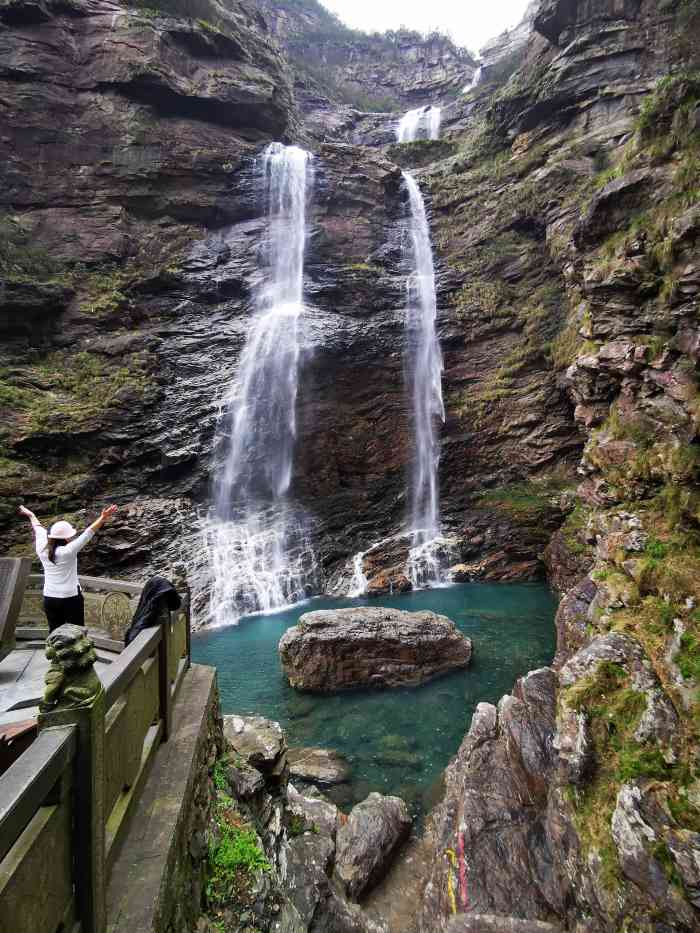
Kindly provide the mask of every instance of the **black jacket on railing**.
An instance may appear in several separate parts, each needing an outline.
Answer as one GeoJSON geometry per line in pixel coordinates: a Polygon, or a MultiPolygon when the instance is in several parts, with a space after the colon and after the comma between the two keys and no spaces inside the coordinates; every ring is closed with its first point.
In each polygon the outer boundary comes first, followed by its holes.
{"type": "Polygon", "coordinates": [[[144,629],[159,625],[165,619],[169,618],[166,612],[178,610],[181,605],[181,599],[173,584],[165,578],[156,575],[146,583],[143,590],[130,626],[125,635],[125,644],[127,645],[137,637],[144,629]]]}

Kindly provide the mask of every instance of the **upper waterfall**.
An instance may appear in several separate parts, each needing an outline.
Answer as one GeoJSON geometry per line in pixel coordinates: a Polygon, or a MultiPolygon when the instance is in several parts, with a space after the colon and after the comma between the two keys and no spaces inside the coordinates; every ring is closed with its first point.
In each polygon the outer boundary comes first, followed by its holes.
{"type": "Polygon", "coordinates": [[[475,88],[480,84],[483,72],[483,68],[480,64],[475,71],[470,83],[466,85],[463,89],[463,93],[466,93],[475,88]]]}
{"type": "Polygon", "coordinates": [[[219,429],[226,451],[225,463],[215,482],[214,518],[208,530],[214,576],[211,612],[217,622],[231,621],[244,612],[274,609],[305,596],[307,577],[315,563],[300,520],[286,499],[292,479],[296,433],[296,407],[300,350],[299,320],[303,310],[303,275],[306,234],[306,208],[313,177],[311,155],[298,147],[272,143],[262,157],[262,184],[267,203],[269,231],[266,253],[269,272],[257,298],[258,312],[252,323],[219,429]]]}
{"type": "Polygon", "coordinates": [[[410,529],[413,545],[407,568],[414,587],[437,582],[440,574],[434,545],[440,533],[439,483],[438,479],[439,447],[435,424],[436,417],[445,420],[442,386],[443,360],[436,329],[437,304],[434,264],[425,204],[418,184],[409,173],[402,174],[408,192],[410,216],[407,243],[407,256],[411,269],[407,282],[407,308],[406,325],[408,336],[409,360],[408,366],[412,401],[415,441],[415,449],[411,481],[411,497],[410,529]]]}
{"type": "Polygon", "coordinates": [[[396,135],[398,143],[404,143],[416,141],[422,134],[424,138],[434,140],[439,138],[442,112],[442,108],[438,106],[427,106],[408,111],[397,124],[396,135]]]}

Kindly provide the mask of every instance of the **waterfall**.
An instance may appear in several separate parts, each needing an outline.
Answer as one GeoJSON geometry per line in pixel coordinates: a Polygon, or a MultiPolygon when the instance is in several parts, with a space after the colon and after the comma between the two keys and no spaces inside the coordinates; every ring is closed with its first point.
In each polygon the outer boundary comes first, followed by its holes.
{"type": "Polygon", "coordinates": [[[408,111],[401,119],[397,125],[396,134],[397,142],[402,143],[412,142],[419,138],[419,134],[423,133],[425,138],[434,140],[439,138],[442,110],[440,106],[429,106],[408,111]]]}
{"type": "Polygon", "coordinates": [[[270,611],[305,597],[316,564],[303,521],[287,499],[293,473],[300,346],[299,323],[303,308],[303,274],[306,233],[306,207],[312,180],[311,156],[301,148],[272,143],[262,157],[262,181],[268,205],[269,229],[267,256],[269,272],[257,298],[257,309],[219,425],[219,438],[226,450],[225,463],[215,481],[214,507],[207,533],[214,579],[210,607],[211,620],[220,624],[237,620],[240,615],[255,611],[270,611]]]}
{"type": "Polygon", "coordinates": [[[473,77],[470,84],[465,85],[462,93],[467,93],[472,90],[476,88],[479,84],[481,80],[482,76],[482,67],[483,66],[479,65],[474,73],[473,77]]]}
{"type": "Polygon", "coordinates": [[[409,352],[408,367],[413,409],[415,448],[411,482],[411,496],[410,529],[412,544],[406,572],[415,588],[439,582],[440,576],[437,550],[440,533],[439,486],[438,482],[439,448],[435,422],[438,417],[444,422],[445,414],[442,393],[442,356],[436,330],[436,293],[434,265],[426,209],[418,184],[410,174],[402,173],[409,197],[410,218],[406,253],[411,269],[407,284],[407,309],[406,324],[409,352]]]}
{"type": "Polygon", "coordinates": [[[349,598],[355,598],[363,595],[367,592],[368,581],[363,569],[363,563],[366,552],[359,552],[352,557],[352,565],[353,573],[350,588],[347,594],[349,598]]]}

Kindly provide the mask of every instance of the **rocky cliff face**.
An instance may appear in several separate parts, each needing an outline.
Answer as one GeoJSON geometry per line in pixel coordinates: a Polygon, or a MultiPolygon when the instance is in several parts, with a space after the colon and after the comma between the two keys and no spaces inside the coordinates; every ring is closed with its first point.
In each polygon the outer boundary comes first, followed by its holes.
{"type": "MultiPolygon", "coordinates": [[[[689,4],[660,11],[652,3],[542,3],[524,65],[503,88],[471,95],[465,130],[454,130],[463,153],[427,167],[421,176],[431,191],[438,248],[448,269],[468,272],[461,280],[475,324],[495,328],[489,346],[516,332],[520,339],[503,348],[483,390],[472,386],[470,400],[487,399],[493,439],[502,443],[499,426],[524,404],[532,412],[535,386],[564,387],[585,443],[572,510],[546,551],[552,579],[565,594],[558,615],[558,651],[553,668],[531,673],[496,708],[482,705],[446,777],[446,796],[429,821],[427,879],[418,929],[438,930],[454,912],[465,913],[466,929],[492,929],[527,920],[575,931],[692,930],[698,926],[697,868],[700,851],[697,742],[698,547],[696,446],[698,253],[698,77],[683,34],[698,21],[689,4]],[[533,286],[517,291],[535,270],[543,273],[553,304],[525,315],[533,286]]],[[[548,412],[536,424],[556,424],[548,412]]]]}
{"type": "MultiPolygon", "coordinates": [[[[698,790],[700,513],[698,507],[699,82],[696,2],[542,0],[518,70],[504,83],[503,74],[448,102],[466,59],[429,51],[399,53],[401,104],[445,103],[443,139],[389,148],[396,114],[361,114],[314,92],[313,79],[294,74],[273,40],[308,42],[313,20],[285,11],[271,21],[247,2],[206,0],[177,17],[106,0],[18,0],[0,7],[1,173],[0,521],[11,547],[26,551],[13,514],[22,498],[46,519],[117,499],[122,515],[83,565],[115,576],[168,567],[180,560],[205,569],[197,522],[208,501],[218,403],[232,379],[254,305],[265,225],[254,160],[272,138],[314,146],[316,175],[307,260],[307,301],[294,496],[315,519],[315,547],[329,588],[346,574],[348,556],[402,529],[411,441],[404,387],[404,286],[400,238],[405,207],[399,165],[412,167],[427,198],[435,247],[447,414],[440,467],[444,525],[463,579],[527,578],[541,572],[543,551],[551,580],[562,593],[554,667],[527,676],[497,708],[481,707],[446,777],[446,797],[431,819],[419,925],[433,932],[459,911],[468,929],[509,929],[504,916],[574,931],[690,931],[699,925],[700,795],[698,790]]],[[[350,76],[357,93],[384,81],[390,69],[373,44],[338,39],[338,72],[350,76]]],[[[399,538],[367,555],[364,568],[377,590],[397,583],[407,547],[399,538]]]]}
{"type": "Polygon", "coordinates": [[[520,62],[533,32],[535,17],[539,10],[540,4],[539,0],[533,0],[529,4],[521,21],[514,27],[505,31],[485,44],[479,51],[481,69],[479,79],[485,81],[493,80],[503,76],[504,72],[514,70],[520,62]]]}
{"type": "Polygon", "coordinates": [[[288,55],[297,80],[297,90],[308,111],[319,104],[318,96],[331,100],[336,105],[343,103],[365,110],[398,111],[412,108],[457,96],[465,84],[470,82],[476,67],[474,59],[466,49],[459,48],[447,37],[437,33],[427,37],[405,29],[383,34],[368,34],[349,29],[315,0],[290,0],[280,3],[269,0],[259,0],[258,4],[278,42],[288,55]]]}
{"type": "MultiPolygon", "coordinates": [[[[203,7],[207,20],[163,15],[106,2],[65,8],[15,4],[3,12],[2,53],[8,131],[3,138],[3,359],[2,518],[17,549],[26,548],[13,514],[22,497],[45,519],[61,511],[81,520],[107,496],[122,505],[120,519],[85,557],[85,569],[121,575],[168,568],[182,559],[207,574],[198,521],[207,505],[218,407],[236,369],[260,273],[258,259],[265,231],[264,210],[256,183],[255,159],[269,139],[303,137],[291,92],[289,74],[258,11],[244,4],[203,7]]],[[[350,555],[400,531],[405,515],[405,479],[412,450],[404,382],[404,268],[401,262],[401,219],[406,211],[398,168],[376,151],[335,144],[317,147],[307,262],[307,299],[313,308],[305,323],[295,496],[315,518],[315,543],[324,578],[337,585],[350,555]]],[[[469,373],[493,362],[485,341],[480,362],[461,308],[449,306],[461,280],[444,264],[440,329],[447,352],[448,419],[443,460],[444,514],[456,547],[451,559],[469,563],[468,575],[528,577],[539,572],[538,555],[561,518],[548,470],[576,454],[579,442],[563,392],[552,382],[537,395],[538,415],[489,429],[465,419],[469,373]],[[544,484],[514,503],[499,487],[532,474],[545,474],[544,484]],[[540,426],[546,410],[552,412],[551,425],[540,426]],[[482,498],[486,484],[499,488],[482,498]]],[[[385,572],[406,563],[406,540],[372,556],[377,589],[392,584],[385,572]]]]}
{"type": "Polygon", "coordinates": [[[209,4],[207,21],[172,17],[108,2],[62,5],[19,3],[3,6],[0,56],[3,87],[2,226],[2,447],[3,521],[9,520],[21,495],[41,512],[68,511],[108,495],[124,503],[142,497],[132,528],[124,522],[109,553],[110,560],[129,549],[128,562],[141,565],[177,510],[179,499],[206,482],[206,450],[222,376],[216,364],[230,357],[229,335],[250,286],[241,277],[217,283],[213,271],[231,254],[220,233],[260,212],[250,195],[250,164],[265,140],[294,133],[296,126],[290,85],[278,52],[263,38],[257,12],[244,4],[209,4]]]}

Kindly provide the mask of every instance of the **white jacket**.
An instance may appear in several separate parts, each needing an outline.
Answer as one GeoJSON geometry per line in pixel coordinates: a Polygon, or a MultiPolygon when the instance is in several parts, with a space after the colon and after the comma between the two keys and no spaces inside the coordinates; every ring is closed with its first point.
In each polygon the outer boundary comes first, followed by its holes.
{"type": "Polygon", "coordinates": [[[76,538],[70,541],[67,545],[58,547],[55,553],[55,564],[49,560],[47,543],[48,537],[46,529],[39,524],[34,525],[36,553],[44,568],[44,580],[43,595],[48,597],[61,598],[76,596],[79,592],[77,556],[80,551],[94,536],[94,532],[89,528],[76,538]]]}

